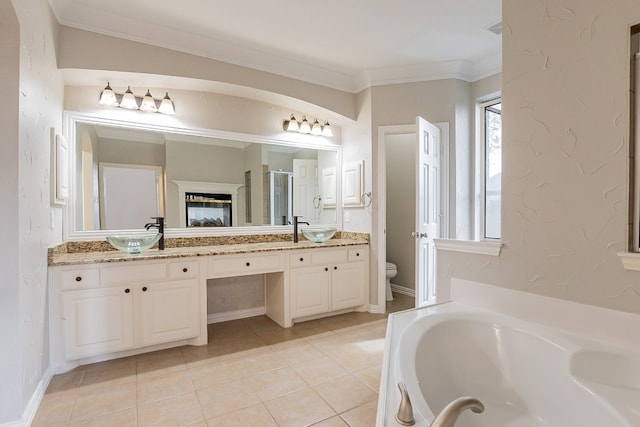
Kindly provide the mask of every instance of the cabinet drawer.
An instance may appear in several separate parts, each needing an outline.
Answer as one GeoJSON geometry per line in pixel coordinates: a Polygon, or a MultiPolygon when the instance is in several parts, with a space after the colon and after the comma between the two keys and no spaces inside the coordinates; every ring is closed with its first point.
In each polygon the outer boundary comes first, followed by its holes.
{"type": "Polygon", "coordinates": [[[199,276],[199,270],[200,262],[195,260],[189,260],[191,261],[172,262],[167,265],[167,270],[169,279],[194,278],[199,276]]]}
{"type": "Polygon", "coordinates": [[[290,268],[296,268],[310,266],[312,260],[311,253],[304,252],[306,253],[299,253],[290,255],[290,268]]]}
{"type": "Polygon", "coordinates": [[[222,277],[227,276],[256,274],[283,270],[281,263],[281,257],[279,253],[275,255],[241,255],[221,258],[213,257],[209,262],[209,276],[222,277]]]}
{"type": "Polygon", "coordinates": [[[60,272],[60,276],[62,287],[65,290],[73,289],[92,288],[98,287],[100,282],[100,275],[98,269],[94,268],[95,269],[77,269],[64,271],[60,272]]]}
{"type": "Polygon", "coordinates": [[[363,261],[367,258],[368,254],[367,248],[365,247],[359,247],[357,248],[352,248],[348,250],[348,261],[352,262],[353,261],[363,261]]]}
{"type": "Polygon", "coordinates": [[[160,281],[165,279],[167,274],[167,270],[164,263],[142,264],[135,262],[131,265],[121,266],[113,266],[103,267],[101,273],[101,285],[110,285],[126,283],[128,284],[137,282],[160,281]]]}
{"type": "Polygon", "coordinates": [[[347,250],[339,248],[340,249],[322,250],[314,251],[312,254],[312,261],[313,265],[317,265],[339,263],[347,261],[347,250]]]}

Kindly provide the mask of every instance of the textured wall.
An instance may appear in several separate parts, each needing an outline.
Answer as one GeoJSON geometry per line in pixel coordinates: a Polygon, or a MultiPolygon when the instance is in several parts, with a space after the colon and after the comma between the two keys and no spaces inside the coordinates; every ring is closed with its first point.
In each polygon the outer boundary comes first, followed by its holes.
{"type": "Polygon", "coordinates": [[[441,252],[439,260],[440,298],[446,297],[449,278],[455,276],[599,306],[640,313],[640,273],[624,271],[616,252],[626,250],[627,232],[629,132],[629,26],[640,22],[640,2],[629,0],[576,0],[533,2],[526,0],[511,0],[503,3],[503,214],[503,252],[499,258],[441,252]]]}
{"type": "MultiPolygon", "coordinates": [[[[19,91],[9,93],[7,106],[8,114],[17,121],[18,131],[16,140],[11,132],[8,139],[3,139],[3,160],[11,164],[8,171],[3,170],[2,177],[12,183],[12,188],[2,188],[3,203],[17,203],[17,214],[2,218],[3,223],[17,231],[17,240],[14,232],[3,235],[3,244],[15,252],[9,259],[2,259],[3,292],[19,293],[19,301],[11,300],[7,302],[18,305],[19,319],[11,319],[7,326],[19,334],[19,343],[8,341],[3,350],[9,349],[19,357],[19,363],[9,365],[11,371],[7,377],[3,375],[2,382],[12,387],[17,377],[17,388],[5,388],[14,395],[8,400],[0,399],[0,424],[20,418],[43,377],[48,365],[47,256],[47,247],[61,241],[61,209],[50,207],[50,129],[54,127],[61,132],[63,88],[61,77],[56,67],[55,50],[56,28],[46,0],[15,0],[13,6],[20,26],[19,77],[19,91]]],[[[3,56],[2,61],[14,66],[17,58],[3,56]]],[[[12,3],[3,0],[3,11],[12,3]]]]}
{"type": "Polygon", "coordinates": [[[216,314],[230,312],[247,309],[263,307],[265,303],[264,279],[264,275],[254,275],[248,276],[213,279],[207,280],[207,310],[208,314],[216,314]]]}

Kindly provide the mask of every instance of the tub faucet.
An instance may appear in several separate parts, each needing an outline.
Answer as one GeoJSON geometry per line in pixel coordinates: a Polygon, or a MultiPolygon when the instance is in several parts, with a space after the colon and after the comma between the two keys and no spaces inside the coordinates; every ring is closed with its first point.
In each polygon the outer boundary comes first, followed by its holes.
{"type": "Polygon", "coordinates": [[[453,427],[459,416],[465,409],[470,409],[475,413],[482,413],[484,410],[484,405],[477,398],[465,396],[466,397],[461,397],[451,402],[438,414],[430,425],[430,427],[453,427]]]}
{"type": "Polygon", "coordinates": [[[299,221],[300,216],[293,216],[293,241],[294,243],[298,243],[298,225],[300,224],[304,224],[309,225],[309,223],[305,221],[299,221]]]}
{"type": "Polygon", "coordinates": [[[160,250],[164,250],[165,248],[164,233],[164,218],[162,217],[152,217],[150,218],[155,220],[157,221],[153,223],[149,223],[145,224],[144,229],[148,230],[152,228],[156,228],[158,229],[158,233],[161,234],[160,241],[159,239],[158,245],[158,249],[160,250]]]}
{"type": "Polygon", "coordinates": [[[415,418],[414,418],[412,405],[405,384],[402,382],[398,382],[398,387],[400,390],[401,396],[401,400],[396,417],[396,421],[400,424],[404,426],[411,426],[415,424],[415,418]]]}

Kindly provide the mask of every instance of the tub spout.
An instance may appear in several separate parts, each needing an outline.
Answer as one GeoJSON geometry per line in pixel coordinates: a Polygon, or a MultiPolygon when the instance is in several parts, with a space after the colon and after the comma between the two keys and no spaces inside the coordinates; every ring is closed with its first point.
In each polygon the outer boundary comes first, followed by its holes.
{"type": "Polygon", "coordinates": [[[406,426],[411,426],[415,424],[412,406],[405,384],[402,382],[398,382],[398,387],[401,393],[401,400],[398,411],[396,417],[396,421],[400,424],[406,426]]]}
{"type": "Polygon", "coordinates": [[[473,397],[461,397],[449,403],[435,418],[429,427],[453,427],[458,417],[464,410],[469,409],[476,413],[482,413],[484,410],[484,405],[477,399],[473,397]]]}

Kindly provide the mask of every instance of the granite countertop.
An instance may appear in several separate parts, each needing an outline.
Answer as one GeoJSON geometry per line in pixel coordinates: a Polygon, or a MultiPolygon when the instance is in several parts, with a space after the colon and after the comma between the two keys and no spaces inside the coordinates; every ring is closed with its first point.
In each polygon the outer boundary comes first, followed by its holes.
{"type": "Polygon", "coordinates": [[[197,245],[189,246],[183,240],[178,247],[168,247],[164,250],[152,249],[139,254],[130,254],[105,247],[102,242],[96,242],[92,246],[91,242],[84,242],[81,246],[84,250],[73,249],[74,242],[68,242],[53,248],[49,248],[48,266],[80,265],[85,264],[156,260],[175,258],[201,256],[224,255],[278,251],[298,250],[361,245],[369,243],[368,234],[356,233],[344,233],[337,238],[333,238],[321,244],[302,239],[297,243],[282,240],[234,243],[232,239],[229,243],[222,242],[212,245],[197,245]]]}

